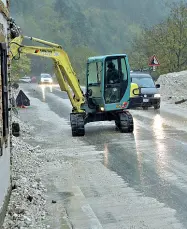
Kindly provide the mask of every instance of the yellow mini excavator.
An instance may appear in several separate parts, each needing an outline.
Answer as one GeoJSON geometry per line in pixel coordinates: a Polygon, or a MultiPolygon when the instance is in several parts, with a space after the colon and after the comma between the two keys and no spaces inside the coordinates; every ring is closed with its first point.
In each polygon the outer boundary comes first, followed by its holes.
{"type": "MultiPolygon", "coordinates": [[[[32,37],[22,36],[20,30],[11,18],[11,30],[10,57],[13,59],[19,58],[22,53],[30,55],[49,58],[53,60],[55,68],[55,74],[59,83],[61,90],[67,92],[67,93],[72,105],[72,112],[70,115],[70,120],[72,131],[72,136],[85,136],[85,124],[90,122],[105,121],[110,121],[114,120],[118,130],[122,132],[133,132],[133,118],[128,109],[130,94],[131,81],[130,76],[130,71],[127,54],[118,54],[92,57],[88,58],[87,63],[86,75],[87,79],[86,88],[86,92],[84,95],[80,86],[79,81],[73,69],[67,54],[60,45],[32,37]],[[27,46],[22,44],[24,38],[40,43],[46,46],[27,46]]],[[[135,95],[139,94],[139,90],[137,86],[133,92],[135,95]]]]}

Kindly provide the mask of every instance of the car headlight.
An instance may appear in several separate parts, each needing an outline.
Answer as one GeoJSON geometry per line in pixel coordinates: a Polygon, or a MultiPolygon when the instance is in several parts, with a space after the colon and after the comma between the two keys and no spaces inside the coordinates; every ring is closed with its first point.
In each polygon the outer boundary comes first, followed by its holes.
{"type": "Polygon", "coordinates": [[[159,94],[154,94],[155,99],[156,98],[160,98],[162,96],[159,94]]]}

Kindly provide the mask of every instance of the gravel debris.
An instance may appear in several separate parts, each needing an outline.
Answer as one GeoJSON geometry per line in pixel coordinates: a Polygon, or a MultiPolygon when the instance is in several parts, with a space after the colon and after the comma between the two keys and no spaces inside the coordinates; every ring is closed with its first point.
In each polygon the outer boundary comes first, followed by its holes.
{"type": "MultiPolygon", "coordinates": [[[[41,182],[41,178],[37,174],[38,170],[41,166],[43,162],[39,156],[42,152],[41,146],[33,147],[25,142],[24,142],[22,138],[13,137],[13,141],[12,160],[13,161],[12,168],[12,187],[13,187],[11,196],[7,212],[4,223],[2,229],[9,229],[38,228],[42,229],[47,228],[45,225],[45,217],[47,212],[45,208],[46,204],[46,194],[47,190],[41,182]]],[[[13,119],[15,122],[19,122],[22,136],[29,136],[30,132],[33,127],[27,123],[23,123],[19,118],[14,116],[13,119]]]]}
{"type": "Polygon", "coordinates": [[[167,73],[169,74],[161,75],[159,78],[156,83],[160,84],[161,86],[160,90],[159,88],[161,95],[161,99],[166,102],[170,104],[174,104],[175,106],[176,107],[187,108],[187,102],[186,102],[179,104],[176,105],[175,102],[185,99],[187,99],[187,93],[185,84],[186,86],[187,84],[187,71],[180,71],[182,72],[167,73]]]}

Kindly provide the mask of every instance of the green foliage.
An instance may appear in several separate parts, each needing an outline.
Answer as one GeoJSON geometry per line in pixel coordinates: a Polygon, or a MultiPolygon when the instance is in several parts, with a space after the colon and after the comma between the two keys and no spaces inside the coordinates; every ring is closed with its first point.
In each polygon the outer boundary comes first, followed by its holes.
{"type": "Polygon", "coordinates": [[[11,69],[12,73],[13,79],[15,81],[19,79],[21,77],[30,73],[31,69],[31,62],[29,58],[25,55],[21,55],[20,59],[18,60],[13,60],[12,63],[12,71],[11,69]]]}
{"type": "Polygon", "coordinates": [[[74,69],[77,74],[77,76],[80,80],[80,82],[83,86],[86,82],[86,63],[89,56],[95,56],[96,54],[95,52],[91,50],[87,47],[78,47],[74,49],[73,52],[70,52],[70,58],[74,69]]]}
{"type": "MultiPolygon", "coordinates": [[[[78,0],[80,1],[72,0],[45,0],[41,1],[35,0],[15,0],[11,2],[11,12],[17,23],[22,29],[25,35],[38,37],[42,39],[48,40],[56,43],[61,44],[70,57],[70,59],[77,73],[84,82],[84,70],[87,57],[96,54],[107,54],[127,52],[132,46],[132,39],[136,36],[140,37],[142,26],[144,25],[149,27],[155,23],[159,22],[166,17],[168,10],[165,6],[165,1],[172,1],[170,0],[159,0],[155,1],[147,0],[120,0],[116,1],[112,0],[78,0]]],[[[42,71],[47,71],[52,72],[52,63],[46,60],[31,58],[32,62],[32,71],[34,74],[38,74],[42,71]]],[[[145,59],[145,54],[138,51],[132,53],[133,52],[128,51],[140,60],[138,62],[140,66],[146,62],[142,63],[142,55],[145,59]]]]}
{"type": "Polygon", "coordinates": [[[156,54],[161,64],[161,65],[158,69],[158,73],[164,73],[184,70],[187,66],[187,3],[183,2],[180,2],[176,4],[171,4],[170,9],[170,13],[168,17],[162,22],[149,28],[144,30],[141,36],[135,39],[134,42],[132,52],[136,54],[132,56],[131,61],[131,65],[137,68],[144,67],[146,66],[146,62],[151,55],[156,54]],[[139,63],[139,59],[140,55],[142,58],[141,64],[139,63]]]}

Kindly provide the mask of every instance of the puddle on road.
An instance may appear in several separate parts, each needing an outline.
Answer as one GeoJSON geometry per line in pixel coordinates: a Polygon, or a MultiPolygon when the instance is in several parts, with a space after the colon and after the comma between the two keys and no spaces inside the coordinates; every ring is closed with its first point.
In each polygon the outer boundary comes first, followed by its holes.
{"type": "Polygon", "coordinates": [[[70,200],[68,199],[74,196],[74,193],[70,192],[58,192],[57,195],[59,195],[62,201],[63,199],[63,202],[67,202],[70,200]]]}

